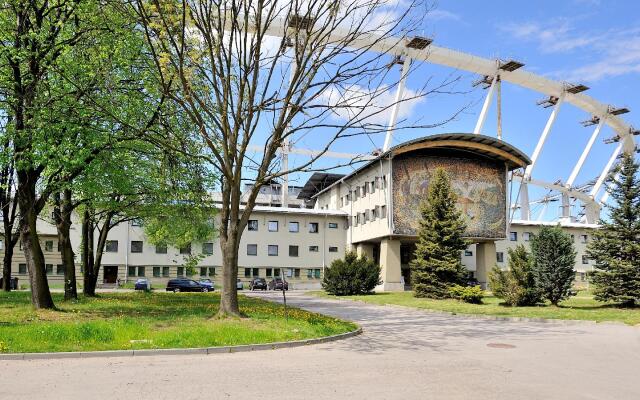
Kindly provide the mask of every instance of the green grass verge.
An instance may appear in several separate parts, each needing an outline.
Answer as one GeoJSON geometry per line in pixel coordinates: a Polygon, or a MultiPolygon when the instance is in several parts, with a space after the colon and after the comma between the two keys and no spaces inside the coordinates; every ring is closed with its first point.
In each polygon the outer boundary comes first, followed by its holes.
{"type": "Polygon", "coordinates": [[[357,300],[369,303],[384,305],[388,304],[412,307],[422,309],[451,312],[457,314],[539,318],[569,320],[588,320],[600,322],[611,321],[623,322],[630,325],[640,324],[640,307],[630,309],[617,307],[616,305],[595,301],[587,291],[580,291],[578,295],[562,302],[558,307],[549,304],[531,307],[510,307],[502,305],[500,299],[490,295],[484,298],[483,304],[478,305],[465,303],[457,300],[439,300],[415,298],[412,292],[400,292],[378,293],[370,295],[348,296],[337,297],[317,291],[309,293],[316,295],[331,298],[357,300]]]}
{"type": "Polygon", "coordinates": [[[240,309],[248,318],[219,320],[214,317],[219,307],[219,295],[211,293],[150,293],[138,292],[101,294],[98,298],[82,298],[77,302],[63,302],[61,293],[52,294],[59,310],[35,310],[30,306],[30,292],[0,292],[0,353],[82,351],[160,348],[181,348],[252,344],[308,339],[343,333],[357,329],[355,324],[303,310],[289,308],[286,322],[282,305],[240,295],[240,309]]]}

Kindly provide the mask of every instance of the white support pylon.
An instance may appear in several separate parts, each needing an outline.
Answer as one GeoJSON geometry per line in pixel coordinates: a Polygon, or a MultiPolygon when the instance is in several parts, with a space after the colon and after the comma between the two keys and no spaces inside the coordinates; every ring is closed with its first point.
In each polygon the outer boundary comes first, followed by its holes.
{"type": "Polygon", "coordinates": [[[480,134],[484,125],[488,111],[493,95],[498,77],[497,73],[493,78],[491,85],[488,90],[488,92],[486,97],[474,130],[473,134],[480,134]]]}
{"type": "Polygon", "coordinates": [[[521,219],[526,221],[530,220],[530,212],[529,195],[527,182],[521,180],[520,189],[520,215],[521,219]]]}
{"type": "Polygon", "coordinates": [[[409,57],[405,57],[402,68],[400,80],[399,80],[395,98],[395,102],[393,106],[389,123],[383,147],[384,152],[388,151],[391,145],[393,136],[393,131],[395,128],[397,118],[399,111],[400,104],[403,98],[406,81],[411,63],[411,59],[409,57]]]}
{"type": "Polygon", "coordinates": [[[602,172],[598,179],[592,188],[590,195],[593,199],[597,195],[600,189],[607,177],[612,168],[615,161],[618,157],[623,147],[622,143],[619,143],[602,172]]]}
{"type": "Polygon", "coordinates": [[[595,129],[583,151],[570,176],[566,183],[566,187],[572,187],[578,175],[587,158],[594,143],[597,138],[606,119],[606,115],[599,118],[600,119],[595,129]]]}

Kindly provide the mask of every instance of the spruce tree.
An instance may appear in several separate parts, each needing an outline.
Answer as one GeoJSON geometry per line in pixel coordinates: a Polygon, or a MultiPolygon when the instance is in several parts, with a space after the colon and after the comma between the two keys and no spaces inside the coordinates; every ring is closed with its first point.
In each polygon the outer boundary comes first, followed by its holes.
{"type": "Polygon", "coordinates": [[[564,233],[559,226],[551,227],[547,226],[543,226],[537,235],[532,239],[531,244],[533,259],[533,274],[535,278],[536,284],[543,298],[550,301],[553,305],[557,305],[561,300],[568,298],[571,294],[570,290],[575,276],[574,270],[576,253],[574,249],[573,242],[569,234],[564,233]]]}
{"type": "Polygon", "coordinates": [[[506,304],[513,306],[529,306],[537,304],[541,301],[540,291],[537,288],[533,271],[533,266],[532,257],[524,245],[520,244],[513,249],[508,248],[508,270],[503,271],[496,265],[489,275],[490,286],[492,291],[495,296],[504,300],[506,304]]]}
{"type": "Polygon", "coordinates": [[[452,190],[449,178],[443,169],[437,168],[433,173],[429,187],[427,199],[421,203],[421,218],[414,258],[410,264],[414,293],[415,297],[445,298],[450,296],[449,287],[458,284],[464,284],[467,272],[461,261],[460,252],[466,248],[467,244],[463,238],[466,225],[460,212],[456,207],[457,196],[452,190]]]}
{"type": "Polygon", "coordinates": [[[600,229],[594,231],[592,241],[588,244],[587,255],[595,261],[595,269],[592,277],[592,281],[595,287],[595,299],[602,301],[613,301],[624,306],[633,306],[640,301],[640,182],[638,178],[638,165],[631,156],[625,155],[618,167],[613,174],[619,173],[619,177],[615,179],[610,178],[611,184],[607,189],[614,203],[609,208],[609,220],[600,220],[600,229]]]}

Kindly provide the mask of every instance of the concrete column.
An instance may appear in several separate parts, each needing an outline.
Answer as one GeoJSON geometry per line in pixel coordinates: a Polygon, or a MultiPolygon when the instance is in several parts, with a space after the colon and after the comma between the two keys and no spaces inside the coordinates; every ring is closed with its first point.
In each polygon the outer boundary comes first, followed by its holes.
{"type": "Polygon", "coordinates": [[[356,253],[358,257],[366,256],[368,259],[372,260],[374,259],[373,254],[373,244],[362,243],[358,243],[356,246],[356,253]]]}
{"type": "Polygon", "coordinates": [[[376,288],[377,291],[404,291],[404,286],[401,282],[401,274],[400,241],[391,239],[383,239],[380,244],[380,255],[381,277],[383,283],[376,288]]]}
{"type": "Polygon", "coordinates": [[[476,269],[475,276],[483,289],[487,288],[487,274],[496,263],[496,247],[495,242],[483,242],[476,244],[476,269]]]}

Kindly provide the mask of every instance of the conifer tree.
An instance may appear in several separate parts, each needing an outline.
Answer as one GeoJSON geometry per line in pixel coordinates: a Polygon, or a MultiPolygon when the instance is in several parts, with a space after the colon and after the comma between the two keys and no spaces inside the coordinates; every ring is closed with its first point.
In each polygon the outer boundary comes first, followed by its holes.
{"type": "Polygon", "coordinates": [[[524,245],[520,244],[513,249],[508,248],[508,270],[503,271],[496,265],[489,274],[490,288],[495,296],[504,300],[506,304],[513,306],[527,306],[534,305],[541,301],[540,293],[536,285],[533,269],[532,257],[524,245]]]}
{"type": "Polygon", "coordinates": [[[567,234],[558,226],[553,227],[543,226],[539,232],[531,241],[531,246],[533,257],[533,272],[537,286],[541,293],[543,298],[550,301],[553,305],[557,305],[561,300],[565,299],[571,295],[571,288],[575,275],[574,269],[576,254],[571,237],[567,234]]]}
{"type": "Polygon", "coordinates": [[[614,203],[610,207],[609,219],[600,221],[601,228],[592,233],[592,241],[588,244],[587,255],[595,261],[595,269],[592,277],[592,281],[595,287],[595,299],[602,301],[613,301],[624,306],[632,307],[640,302],[640,181],[638,177],[639,166],[630,155],[625,155],[618,168],[614,171],[613,176],[619,174],[617,178],[610,178],[611,184],[608,191],[614,203]]]}
{"type": "Polygon", "coordinates": [[[421,218],[415,253],[410,265],[415,297],[444,298],[449,297],[449,287],[458,284],[464,284],[467,272],[461,261],[460,252],[466,248],[467,244],[463,238],[466,225],[460,212],[456,207],[457,196],[452,190],[449,178],[443,169],[438,168],[433,173],[429,187],[427,199],[421,204],[421,218]]]}

